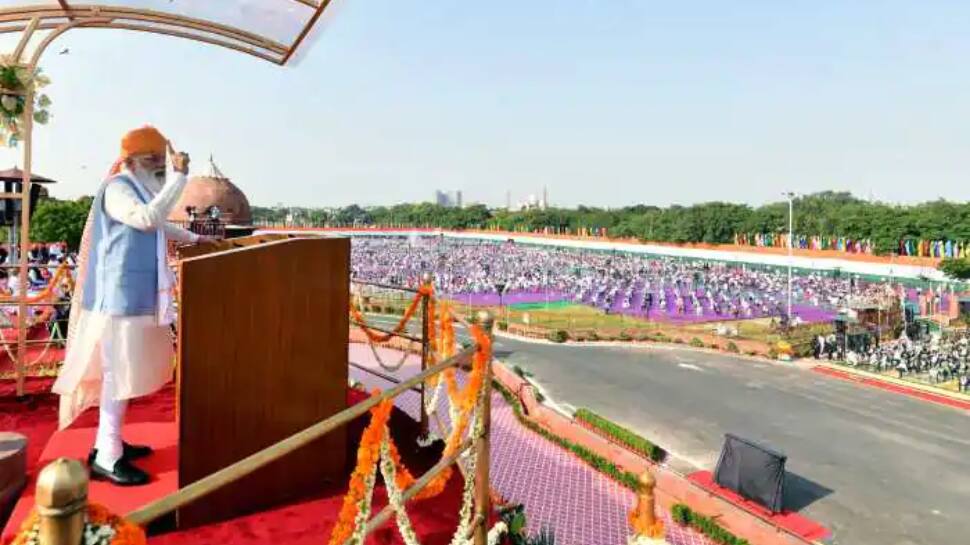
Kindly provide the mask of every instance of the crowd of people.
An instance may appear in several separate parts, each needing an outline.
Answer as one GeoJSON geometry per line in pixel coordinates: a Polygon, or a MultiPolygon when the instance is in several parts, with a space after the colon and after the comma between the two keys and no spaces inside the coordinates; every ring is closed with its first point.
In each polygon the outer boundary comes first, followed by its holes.
{"type": "MultiPolygon", "coordinates": [[[[941,335],[928,335],[919,340],[912,340],[904,334],[898,340],[878,345],[866,345],[846,352],[846,363],[853,366],[864,367],[877,372],[895,372],[899,378],[912,377],[934,384],[955,380],[959,391],[970,392],[970,334],[964,332],[959,334],[941,335]]],[[[829,340],[828,346],[834,348],[834,337],[829,340]]]]}
{"type": "MultiPolygon", "coordinates": [[[[593,252],[549,247],[525,246],[509,242],[458,241],[443,238],[359,237],[352,241],[352,272],[355,279],[396,285],[417,286],[423,272],[432,271],[438,292],[458,297],[468,294],[509,293],[549,293],[556,299],[589,305],[605,311],[636,315],[694,317],[698,319],[710,319],[775,317],[787,321],[788,270],[781,268],[750,268],[742,265],[681,260],[624,253],[593,252]]],[[[889,284],[859,281],[854,278],[813,273],[795,275],[792,282],[793,322],[830,320],[832,311],[845,305],[849,297],[863,298],[886,295],[889,284]]]]}
{"type": "MultiPolygon", "coordinates": [[[[46,289],[60,267],[66,263],[72,276],[76,276],[76,255],[68,251],[66,245],[62,243],[46,244],[38,243],[33,245],[27,255],[28,269],[26,292],[28,297],[39,294],[46,289]]],[[[0,249],[0,296],[11,297],[21,291],[20,285],[19,268],[11,245],[2,245],[0,249]]],[[[52,322],[62,323],[61,335],[66,335],[66,321],[70,311],[68,303],[70,294],[65,287],[57,286],[52,302],[62,303],[54,308],[52,322]]],[[[0,326],[8,327],[15,323],[19,309],[17,305],[1,305],[0,310],[0,326]]],[[[46,309],[39,307],[30,307],[30,311],[33,316],[41,313],[46,309]]]]}

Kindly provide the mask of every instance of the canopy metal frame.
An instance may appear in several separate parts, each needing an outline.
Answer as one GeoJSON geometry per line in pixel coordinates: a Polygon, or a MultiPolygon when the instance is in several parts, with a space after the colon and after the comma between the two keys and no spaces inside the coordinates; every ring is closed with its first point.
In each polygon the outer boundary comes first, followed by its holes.
{"type": "MultiPolygon", "coordinates": [[[[20,40],[8,61],[34,73],[43,54],[52,42],[69,30],[80,28],[103,28],[136,31],[177,37],[226,48],[283,66],[288,63],[332,0],[276,0],[281,3],[293,3],[303,5],[309,13],[305,23],[291,43],[282,43],[269,37],[214,21],[172,13],[146,9],[94,4],[76,4],[67,0],[57,0],[57,4],[49,3],[0,8],[0,34],[21,33],[20,40]],[[37,32],[48,31],[30,54],[26,54],[28,44],[37,32]]],[[[18,337],[15,366],[17,396],[24,396],[25,366],[27,346],[27,312],[28,258],[31,241],[29,235],[30,199],[32,180],[32,146],[34,89],[31,85],[26,92],[23,119],[23,179],[20,193],[7,195],[6,198],[21,198],[19,277],[20,293],[16,294],[18,310],[18,337]]]]}

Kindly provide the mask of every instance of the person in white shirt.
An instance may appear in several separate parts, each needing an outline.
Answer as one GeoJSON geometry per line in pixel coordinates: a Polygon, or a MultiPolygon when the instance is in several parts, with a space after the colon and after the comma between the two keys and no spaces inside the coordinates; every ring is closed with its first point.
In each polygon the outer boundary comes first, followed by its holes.
{"type": "Polygon", "coordinates": [[[172,378],[173,349],[169,328],[174,319],[172,290],[175,283],[167,261],[167,238],[190,243],[207,239],[166,222],[185,185],[189,162],[188,155],[173,153],[167,140],[154,128],[146,127],[131,132],[123,138],[121,156],[95,197],[81,241],[76,287],[72,303],[65,362],[52,390],[61,396],[60,428],[68,426],[84,409],[100,403],[99,425],[95,443],[88,460],[92,477],[122,485],[140,485],[148,482],[150,476],[130,462],[153,453],[150,447],[123,443],[121,429],[129,399],[154,393],[172,378]],[[166,150],[171,156],[175,177],[166,183],[166,150]]]}

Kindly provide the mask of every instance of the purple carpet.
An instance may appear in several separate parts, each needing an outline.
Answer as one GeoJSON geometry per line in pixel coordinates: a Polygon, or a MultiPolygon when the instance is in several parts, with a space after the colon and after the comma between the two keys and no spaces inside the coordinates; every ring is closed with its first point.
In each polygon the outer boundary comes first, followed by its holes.
{"type": "MultiPolygon", "coordinates": [[[[611,302],[604,293],[586,293],[577,298],[559,290],[508,292],[501,299],[497,293],[465,293],[453,294],[446,297],[463,304],[483,306],[512,305],[518,304],[568,301],[607,311],[611,313],[644,318],[651,321],[673,323],[697,323],[738,319],[752,319],[778,316],[783,304],[778,301],[760,303],[749,303],[747,309],[738,296],[728,300],[713,301],[702,288],[695,289],[692,297],[690,291],[669,287],[664,289],[661,296],[660,290],[647,290],[642,286],[636,286],[620,297],[615,297],[611,302]],[[678,291],[682,302],[678,307],[677,298],[678,291]]],[[[806,323],[818,323],[830,321],[837,315],[837,311],[797,302],[792,308],[793,315],[806,323]]]]}

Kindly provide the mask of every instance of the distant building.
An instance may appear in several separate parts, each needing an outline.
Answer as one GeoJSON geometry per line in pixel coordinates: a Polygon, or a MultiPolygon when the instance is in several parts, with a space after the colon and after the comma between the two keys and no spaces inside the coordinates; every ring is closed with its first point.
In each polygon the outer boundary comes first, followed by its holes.
{"type": "Polygon", "coordinates": [[[435,203],[440,206],[447,207],[456,207],[460,208],[462,205],[462,192],[458,190],[452,192],[437,190],[435,192],[435,203]]]}
{"type": "Polygon", "coordinates": [[[548,205],[546,199],[545,192],[541,199],[534,194],[529,195],[525,201],[520,201],[516,209],[520,211],[529,210],[545,210],[548,205]]]}

